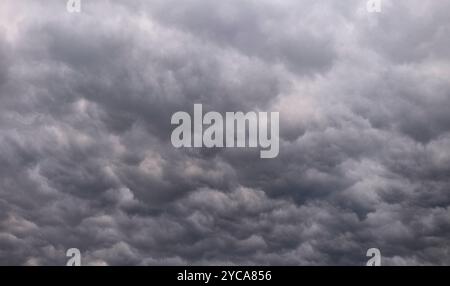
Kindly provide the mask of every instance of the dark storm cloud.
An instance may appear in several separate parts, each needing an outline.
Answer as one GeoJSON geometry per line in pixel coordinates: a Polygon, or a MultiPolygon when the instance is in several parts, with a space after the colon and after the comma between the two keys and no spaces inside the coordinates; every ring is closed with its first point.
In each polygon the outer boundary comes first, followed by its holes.
{"type": "Polygon", "coordinates": [[[65,250],[77,246],[83,253],[83,264],[110,265],[218,264],[363,265],[367,248],[380,247],[384,264],[449,264],[450,210],[450,113],[450,70],[445,33],[450,29],[448,17],[444,17],[447,4],[416,1],[384,1],[382,14],[367,14],[364,1],[280,1],[230,1],[219,3],[198,0],[182,1],[84,1],[82,14],[67,14],[64,1],[1,1],[0,21],[0,264],[48,265],[65,263],[65,250]],[[194,103],[202,103],[206,111],[280,111],[280,154],[276,159],[260,160],[256,151],[174,149],[170,142],[170,116],[178,110],[192,112],[194,103]]]}
{"type": "MultiPolygon", "coordinates": [[[[156,1],[149,9],[150,13],[163,23],[188,32],[224,47],[236,49],[245,55],[259,57],[271,63],[281,63],[294,71],[304,73],[313,73],[330,67],[334,57],[334,52],[331,40],[324,36],[321,30],[315,30],[300,20],[308,18],[308,10],[300,5],[293,5],[289,2],[280,4],[263,1],[256,2],[248,1],[230,1],[219,3],[198,0],[178,2],[174,1],[156,1]]],[[[312,3],[305,3],[308,7],[312,3]]]]}
{"type": "Polygon", "coordinates": [[[2,40],[0,40],[0,87],[6,80],[6,79],[8,72],[9,62],[9,58],[7,52],[7,44],[2,40]]]}
{"type": "Polygon", "coordinates": [[[405,2],[390,4],[387,12],[380,15],[378,26],[367,25],[364,29],[364,33],[363,37],[374,49],[388,57],[391,61],[398,62],[416,62],[428,57],[448,58],[449,54],[445,51],[449,44],[448,37],[442,36],[448,32],[448,17],[446,12],[450,7],[449,1],[441,1],[438,3],[422,3],[418,1],[405,2]]]}

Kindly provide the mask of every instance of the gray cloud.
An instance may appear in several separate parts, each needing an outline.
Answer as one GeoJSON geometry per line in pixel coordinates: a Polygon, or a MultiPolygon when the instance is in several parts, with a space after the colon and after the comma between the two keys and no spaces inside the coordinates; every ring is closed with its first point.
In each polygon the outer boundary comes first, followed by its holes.
{"type": "Polygon", "coordinates": [[[327,1],[229,1],[212,5],[209,1],[84,1],[82,14],[67,14],[64,1],[4,1],[0,4],[0,250],[0,265],[65,265],[65,249],[76,247],[82,251],[84,265],[202,265],[206,264],[321,265],[364,265],[367,248],[379,247],[386,265],[448,265],[450,228],[450,114],[450,67],[446,34],[450,25],[445,13],[448,4],[417,1],[384,1],[382,14],[367,14],[364,1],[331,3],[327,1]],[[257,150],[206,150],[174,149],[170,142],[170,115],[179,110],[192,112],[193,103],[202,103],[207,111],[280,111],[280,154],[276,159],[260,160],[257,150]]]}

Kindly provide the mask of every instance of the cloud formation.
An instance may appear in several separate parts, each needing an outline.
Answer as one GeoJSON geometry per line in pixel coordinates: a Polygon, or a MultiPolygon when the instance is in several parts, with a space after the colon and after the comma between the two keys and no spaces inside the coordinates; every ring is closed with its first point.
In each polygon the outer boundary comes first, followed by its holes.
{"type": "Polygon", "coordinates": [[[63,0],[33,1],[2,0],[0,6],[0,265],[65,265],[65,251],[75,246],[81,250],[83,265],[365,265],[367,248],[380,248],[384,265],[450,265],[450,70],[448,1],[384,0],[382,13],[367,13],[364,1],[233,0],[219,3],[203,0],[83,1],[81,14],[69,14],[63,0]],[[261,160],[257,150],[221,149],[175,149],[170,142],[170,115],[179,110],[190,112],[194,103],[201,103],[207,111],[280,111],[280,155],[275,159],[261,160]]]}

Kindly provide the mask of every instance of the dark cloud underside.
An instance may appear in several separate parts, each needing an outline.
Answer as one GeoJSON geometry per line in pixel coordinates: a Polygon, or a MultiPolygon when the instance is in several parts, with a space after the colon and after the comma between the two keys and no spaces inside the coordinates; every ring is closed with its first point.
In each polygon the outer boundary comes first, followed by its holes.
{"type": "Polygon", "coordinates": [[[236,264],[291,265],[364,265],[367,248],[379,247],[385,265],[449,265],[450,259],[450,70],[448,1],[384,1],[382,14],[368,14],[363,1],[252,1],[161,0],[145,1],[83,1],[82,14],[68,14],[63,0],[42,1],[2,0],[0,4],[0,265],[64,265],[66,248],[78,247],[83,253],[83,264],[95,265],[236,264]],[[192,113],[193,103],[202,103],[206,111],[280,111],[280,154],[276,159],[260,160],[257,150],[193,150],[172,148],[170,116],[181,109],[192,113]]]}

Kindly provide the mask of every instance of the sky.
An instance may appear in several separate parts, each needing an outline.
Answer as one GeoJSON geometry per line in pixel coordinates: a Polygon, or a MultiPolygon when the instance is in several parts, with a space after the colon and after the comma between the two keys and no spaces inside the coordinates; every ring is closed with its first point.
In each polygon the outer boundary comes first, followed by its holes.
{"type": "Polygon", "coordinates": [[[450,265],[450,5],[450,1],[383,0],[381,13],[368,13],[365,0],[334,1],[316,0],[237,0],[219,1],[197,0],[133,0],[127,1],[83,0],[81,13],[68,13],[65,0],[0,0],[0,265],[66,265],[66,249],[79,248],[83,265],[366,265],[368,248],[379,248],[383,265],[450,265]],[[250,111],[280,112],[280,146],[278,158],[261,160],[258,149],[176,148],[171,144],[171,115],[178,111],[192,112],[194,104],[202,104],[205,110],[221,112],[250,111]]]}

